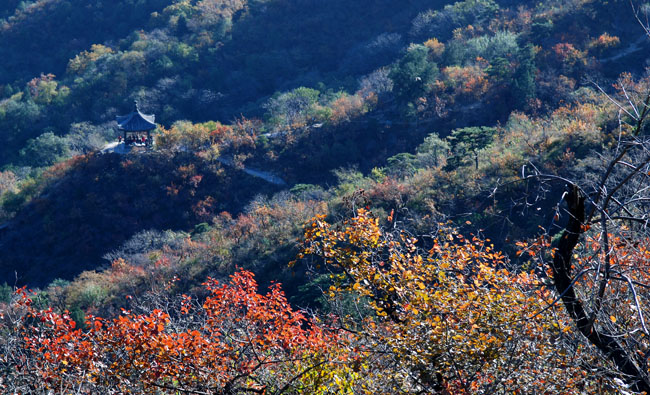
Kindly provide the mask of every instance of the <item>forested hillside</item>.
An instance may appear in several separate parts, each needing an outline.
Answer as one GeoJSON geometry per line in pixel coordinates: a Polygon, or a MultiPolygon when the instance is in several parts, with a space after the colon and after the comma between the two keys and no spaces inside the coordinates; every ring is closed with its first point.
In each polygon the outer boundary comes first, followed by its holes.
{"type": "Polygon", "coordinates": [[[0,390],[26,394],[48,388],[57,393],[368,393],[490,394],[495,393],[650,393],[648,307],[650,145],[649,6],[629,0],[513,1],[217,0],[7,1],[0,4],[0,271],[0,390]],[[156,115],[152,145],[123,142],[114,117],[132,112],[134,99],[143,113],[156,115]]]}

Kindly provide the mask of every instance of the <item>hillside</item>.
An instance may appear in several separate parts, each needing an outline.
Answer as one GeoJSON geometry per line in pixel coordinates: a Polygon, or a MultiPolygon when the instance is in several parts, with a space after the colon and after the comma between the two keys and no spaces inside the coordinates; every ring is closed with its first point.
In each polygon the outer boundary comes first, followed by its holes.
{"type": "MultiPolygon", "coordinates": [[[[140,2],[126,14],[121,7],[132,7],[129,2],[95,3],[91,6],[81,6],[79,2],[41,0],[16,11],[3,26],[4,57],[0,94],[0,124],[5,140],[0,157],[1,165],[43,166],[18,153],[31,141],[48,131],[59,137],[79,135],[86,143],[62,141],[71,152],[91,150],[97,146],[87,143],[114,138],[113,117],[129,109],[134,98],[140,100],[143,110],[156,114],[162,125],[168,127],[178,120],[231,122],[236,116],[267,117],[269,97],[303,86],[322,91],[320,102],[332,101],[343,92],[352,93],[359,89],[358,80],[379,68],[394,63],[410,43],[423,43],[433,37],[444,43],[456,43],[498,31],[510,31],[515,35],[502,38],[540,46],[545,52],[566,41],[579,52],[544,57],[542,70],[563,68],[562,74],[577,82],[579,73],[588,72],[597,80],[602,67],[589,59],[611,57],[627,43],[635,43],[641,35],[631,12],[607,12],[618,9],[618,2],[611,2],[601,7],[591,3],[570,8],[551,3],[522,17],[540,20],[537,24],[516,25],[517,11],[505,2],[502,11],[496,2],[475,2],[477,11],[448,7],[444,18],[428,19],[427,9],[441,7],[446,3],[410,2],[397,11],[386,2],[335,2],[291,1],[231,2],[226,6],[213,1],[140,2]],[[591,43],[604,33],[619,39],[620,47],[611,42],[591,43]],[[450,32],[469,24],[475,29],[454,39],[450,32]],[[65,30],[36,39],[38,35],[51,31],[48,24],[64,26],[65,30]],[[596,21],[603,21],[611,27],[605,31],[596,21]],[[568,59],[582,51],[583,59],[568,59]],[[556,56],[570,56],[562,61],[556,56]],[[365,21],[360,29],[357,20],[365,21]]],[[[458,54],[453,44],[434,62],[441,66],[466,65],[471,59],[458,54]]],[[[485,59],[489,63],[501,57],[513,68],[518,60],[514,52],[488,55],[485,59]]],[[[514,106],[513,99],[496,95],[494,102],[507,101],[499,119],[503,120],[514,106]]],[[[621,62],[607,63],[610,79],[628,68],[616,69],[621,62]]],[[[506,86],[512,70],[498,71],[506,86]]],[[[541,85],[553,85],[550,71],[538,77],[551,79],[541,85]]],[[[539,88],[540,99],[545,102],[553,99],[539,88]]],[[[634,70],[640,70],[640,62],[635,62],[634,70]]]]}
{"type": "Polygon", "coordinates": [[[65,163],[42,176],[45,186],[10,222],[2,237],[0,258],[1,276],[7,282],[18,272],[18,282],[43,287],[58,277],[70,279],[83,271],[106,266],[103,255],[118,248],[135,234],[143,230],[192,229],[195,224],[209,220],[222,211],[239,212],[256,194],[276,191],[272,184],[266,185],[238,170],[227,169],[198,161],[187,155],[124,158],[117,154],[95,155],[90,154],[65,163]],[[25,239],[26,235],[39,235],[25,239]],[[65,229],[59,226],[65,222],[65,229]]]}
{"type": "Polygon", "coordinates": [[[650,7],[626,0],[516,1],[506,0],[425,1],[305,0],[122,0],[118,1],[38,0],[0,4],[0,71],[0,326],[0,366],[0,389],[23,393],[35,388],[78,388],[85,393],[456,393],[649,393],[647,310],[650,300],[648,219],[650,79],[647,75],[650,7]],[[154,146],[111,151],[119,134],[114,117],[130,112],[135,99],[143,113],[155,115],[154,146]]]}
{"type": "MultiPolygon", "coordinates": [[[[188,214],[188,208],[211,197],[213,212],[239,213],[253,196],[274,191],[271,186],[241,187],[237,176],[202,183],[211,190],[189,195],[184,208],[161,192],[176,184],[168,161],[138,156],[126,160],[135,163],[132,176],[117,177],[119,159],[93,155],[92,151],[115,137],[115,125],[108,122],[125,101],[138,97],[145,111],[155,113],[164,128],[157,141],[160,151],[193,150],[202,158],[211,155],[234,158],[237,165],[271,170],[292,184],[320,188],[343,182],[337,169],[354,168],[377,181],[412,177],[419,170],[423,141],[440,137],[439,149],[455,152],[447,161],[474,151],[479,188],[450,187],[450,197],[437,196],[432,202],[451,218],[461,214],[459,196],[480,211],[513,209],[476,204],[491,187],[479,169],[479,152],[495,141],[493,136],[471,149],[472,134],[456,137],[452,131],[466,127],[499,125],[500,139],[520,112],[546,118],[560,107],[574,113],[591,94],[579,84],[617,76],[608,65],[613,62],[621,68],[645,46],[631,10],[614,16],[611,11],[618,5],[581,2],[568,7],[550,3],[543,7],[514,9],[508,2],[476,1],[436,5],[441,11],[428,11],[430,2],[411,2],[396,13],[387,2],[336,2],[325,5],[313,1],[216,3],[179,1],[174,3],[144,2],[114,30],[102,30],[105,37],[86,36],[100,42],[70,58],[60,77],[44,74],[30,81],[23,92],[5,84],[6,97],[0,105],[6,143],[3,206],[8,225],[1,234],[3,276],[9,281],[30,261],[38,274],[42,265],[49,265],[48,276],[38,280],[27,274],[17,277],[41,286],[57,277],[70,279],[84,270],[104,265],[101,257],[141,230],[188,230],[203,220],[188,214]],[[35,249],[25,250],[20,242],[32,234],[41,234],[35,249]],[[63,170],[44,170],[49,165],[79,154],[86,155],[57,166],[63,170]],[[123,204],[146,207],[143,215],[119,209],[123,204]],[[225,119],[244,113],[230,125],[203,121],[225,119]],[[70,216],[80,221],[79,226],[59,226],[70,216]],[[155,204],[147,203],[146,194],[158,197],[155,204]],[[72,248],[82,240],[86,250],[72,248]],[[361,30],[355,21],[368,20],[361,30]]],[[[58,24],[64,14],[73,20],[101,19],[102,23],[116,19],[104,12],[117,12],[130,4],[80,6],[61,1],[39,2],[15,10],[2,33],[28,36],[41,17],[58,24]]],[[[42,73],[60,70],[68,55],[63,51],[37,59],[60,65],[36,64],[42,73]]],[[[459,177],[471,163],[451,162],[444,167],[445,177],[459,177]]],[[[68,24],[56,39],[74,42],[84,28],[68,24]]],[[[199,175],[221,173],[205,169],[204,159],[188,157],[184,159],[199,175]]],[[[386,210],[408,207],[409,191],[398,205],[386,205],[386,210]]],[[[520,226],[517,221],[497,232],[505,236],[520,226]]],[[[8,71],[4,76],[19,85],[20,73],[8,71]]],[[[504,180],[509,169],[497,168],[491,172],[504,180]]],[[[8,46],[4,50],[27,56],[29,52],[8,46]]],[[[630,62],[629,72],[639,71],[639,62],[630,62]]],[[[488,216],[482,226],[496,230],[488,216]]],[[[573,149],[574,143],[549,155],[573,149]]],[[[428,215],[419,208],[410,215],[428,215]]],[[[36,39],[33,45],[53,46],[36,39]]],[[[579,148],[580,158],[588,152],[579,148]]]]}
{"type": "MultiPolygon", "coordinates": [[[[173,175],[166,162],[138,156],[127,160],[136,163],[132,177],[116,177],[117,160],[91,154],[117,133],[110,121],[128,99],[138,98],[145,112],[155,113],[163,128],[157,142],[160,151],[196,150],[203,159],[208,155],[235,158],[236,165],[272,170],[293,185],[313,184],[321,188],[341,182],[336,169],[353,168],[378,180],[413,176],[418,171],[423,142],[437,132],[440,148],[456,152],[451,159],[473,152],[479,175],[479,151],[494,143],[494,135],[473,149],[471,134],[455,136],[453,131],[464,127],[501,125],[498,132],[501,137],[520,113],[544,118],[564,107],[570,112],[590,101],[594,86],[580,84],[618,76],[609,65],[637,73],[641,62],[631,62],[645,45],[632,11],[612,13],[619,3],[577,2],[568,7],[553,3],[528,9],[485,0],[449,4],[412,1],[397,12],[386,2],[289,2],[141,2],[126,19],[114,16],[130,4],[118,2],[109,6],[99,2],[89,6],[60,1],[37,1],[15,9],[7,4],[4,12],[9,15],[3,31],[17,47],[2,47],[8,54],[6,95],[0,106],[5,141],[3,209],[10,226],[0,236],[4,277],[11,281],[13,272],[29,262],[50,262],[54,269],[67,259],[63,271],[51,270],[42,285],[56,277],[70,278],[84,270],[101,265],[101,256],[119,246],[131,235],[147,228],[189,230],[198,220],[161,194],[174,180],[150,175],[173,175]],[[12,62],[30,54],[18,45],[39,23],[40,18],[67,27],[50,38],[87,48],[73,56],[63,49],[39,58],[36,68],[41,74],[17,90],[30,68],[15,67],[12,62]],[[83,193],[83,183],[98,178],[98,196],[107,197],[107,191],[120,190],[128,201],[163,212],[166,220],[116,210],[107,221],[102,213],[120,205],[113,196],[99,205],[105,209],[71,217],[93,222],[61,231],[59,224],[79,207],[95,207],[94,193],[83,193]],[[86,35],[83,26],[65,22],[64,17],[74,20],[122,21],[111,30],[96,29],[106,36],[86,35]],[[37,241],[38,248],[25,252],[19,242],[34,233],[47,235],[42,226],[57,234],[37,241]],[[60,246],[78,243],[78,234],[88,238],[88,254],[60,246]],[[146,191],[159,198],[156,207],[142,202],[146,191]],[[63,160],[67,170],[45,170],[48,166],[63,160]],[[66,159],[81,154],[89,164],[78,169],[78,159],[66,159]],[[139,184],[114,184],[129,179],[141,180],[139,184]],[[56,244],[60,247],[55,261],[50,258],[56,244]],[[357,20],[368,21],[360,29],[357,20]],[[77,41],[83,34],[86,44],[77,41]],[[105,165],[107,174],[98,174],[105,165]],[[209,119],[229,122],[203,122],[209,119]]],[[[241,191],[235,177],[203,184],[215,189],[189,197],[188,208],[210,195],[216,211],[240,212],[254,194],[271,192],[274,188],[244,188],[246,194],[234,201],[217,191],[241,191]]],[[[482,200],[482,187],[470,192],[458,186],[468,200],[482,200]]],[[[462,162],[446,163],[447,177],[470,164],[462,162]]],[[[52,52],[55,47],[40,39],[32,43],[52,52]]],[[[188,156],[185,166],[206,167],[201,162],[188,156]]],[[[462,213],[453,209],[439,213],[453,217],[462,213]]],[[[454,200],[438,197],[435,206],[454,200]]],[[[495,175],[509,170],[496,168],[495,175]]]]}
{"type": "Polygon", "coordinates": [[[404,43],[400,37],[407,35],[410,21],[426,5],[420,1],[402,9],[397,18],[385,4],[377,3],[369,7],[365,3],[333,2],[325,7],[321,2],[256,2],[236,1],[220,6],[218,2],[160,1],[140,2],[134,10],[130,2],[95,3],[90,7],[64,1],[37,1],[9,18],[0,34],[11,45],[3,46],[3,80],[5,97],[0,118],[10,142],[3,153],[1,165],[17,161],[16,154],[30,138],[36,138],[44,127],[60,137],[70,133],[71,125],[87,121],[100,126],[104,138],[111,138],[113,131],[104,122],[111,120],[118,110],[137,97],[145,110],[156,113],[160,121],[167,126],[180,119],[230,121],[241,114],[261,116],[260,102],[277,91],[321,84],[334,91],[344,87],[354,89],[358,77],[384,64],[380,56],[394,57],[404,43]],[[47,27],[49,23],[67,28],[55,35],[38,36],[53,29],[47,27]],[[32,84],[27,97],[19,93],[30,80],[32,84]],[[355,22],[360,19],[369,20],[361,30],[355,22]],[[355,48],[361,51],[377,51],[361,58],[355,48]],[[104,23],[120,20],[104,28],[104,23]]]}
{"type": "Polygon", "coordinates": [[[118,41],[132,32],[145,28],[152,12],[160,11],[171,2],[164,0],[156,0],[139,2],[129,1],[97,1],[90,3],[82,1],[15,1],[9,0],[0,5],[0,39],[4,44],[0,50],[0,55],[5,59],[0,66],[0,84],[24,82],[41,74],[64,75],[69,60],[79,53],[89,48],[92,44],[118,41]]]}

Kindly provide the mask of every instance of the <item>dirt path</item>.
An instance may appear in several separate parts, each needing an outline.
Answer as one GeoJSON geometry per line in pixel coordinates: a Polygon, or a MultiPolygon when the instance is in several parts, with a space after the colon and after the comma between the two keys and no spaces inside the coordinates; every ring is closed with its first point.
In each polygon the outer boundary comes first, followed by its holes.
{"type": "Polygon", "coordinates": [[[107,143],[100,151],[100,153],[110,153],[125,154],[129,152],[130,152],[130,147],[128,147],[122,142],[110,142],[112,143],[107,143]]]}
{"type": "MultiPolygon", "coordinates": [[[[276,175],[272,173],[256,169],[246,167],[241,170],[250,175],[264,180],[270,183],[277,185],[285,186],[287,184],[283,179],[276,175]]],[[[232,160],[224,157],[220,157],[216,160],[225,165],[230,167],[234,167],[232,160]]]]}
{"type": "MultiPolygon", "coordinates": [[[[280,177],[272,173],[258,169],[248,168],[244,167],[242,171],[252,176],[263,180],[272,184],[283,186],[288,184],[280,177]]],[[[99,151],[102,153],[110,153],[125,154],[130,152],[132,148],[125,146],[125,143],[112,142],[107,144],[99,151]]],[[[230,167],[234,167],[232,159],[221,157],[216,160],[225,165],[230,167]]]]}
{"type": "Polygon", "coordinates": [[[644,49],[642,44],[648,39],[648,35],[644,34],[638,38],[638,39],[622,50],[616,54],[606,58],[599,59],[600,63],[606,63],[618,60],[633,53],[640,51],[644,49]]]}

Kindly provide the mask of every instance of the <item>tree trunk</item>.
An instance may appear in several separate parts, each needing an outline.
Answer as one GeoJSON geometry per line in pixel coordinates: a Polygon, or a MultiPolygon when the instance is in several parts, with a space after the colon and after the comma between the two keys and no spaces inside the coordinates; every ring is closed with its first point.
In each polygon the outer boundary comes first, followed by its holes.
{"type": "Polygon", "coordinates": [[[574,249],[584,231],[583,225],[585,217],[585,198],[575,184],[570,186],[566,198],[570,218],[561,236],[552,264],[553,280],[556,290],[560,294],[564,306],[580,332],[609,359],[615,364],[619,371],[625,375],[623,379],[630,384],[630,389],[639,392],[645,392],[650,394],[650,384],[646,373],[641,371],[632,359],[615,338],[607,334],[599,332],[594,325],[594,318],[590,319],[584,309],[583,303],[577,296],[574,289],[571,271],[571,261],[574,249]]]}

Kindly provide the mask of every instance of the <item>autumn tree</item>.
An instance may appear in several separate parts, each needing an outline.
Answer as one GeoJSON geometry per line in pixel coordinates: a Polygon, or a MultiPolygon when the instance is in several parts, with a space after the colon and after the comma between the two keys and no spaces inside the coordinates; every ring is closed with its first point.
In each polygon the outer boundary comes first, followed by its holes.
{"type": "Polygon", "coordinates": [[[341,316],[341,324],[345,330],[357,334],[359,340],[355,344],[361,354],[374,361],[375,366],[387,380],[384,391],[392,393],[442,393],[465,394],[513,392],[522,393],[564,393],[579,392],[579,388],[592,388],[585,371],[571,362],[572,355],[580,351],[572,348],[571,331],[566,325],[567,321],[550,302],[551,295],[541,287],[534,273],[508,271],[506,259],[487,242],[477,237],[466,238],[455,231],[441,226],[439,232],[431,235],[431,248],[427,252],[418,248],[419,241],[404,231],[386,232],[379,225],[379,220],[362,208],[357,216],[339,225],[329,225],[323,216],[316,217],[306,231],[306,244],[302,257],[312,256],[314,268],[329,269],[331,286],[324,291],[341,316]]]}

